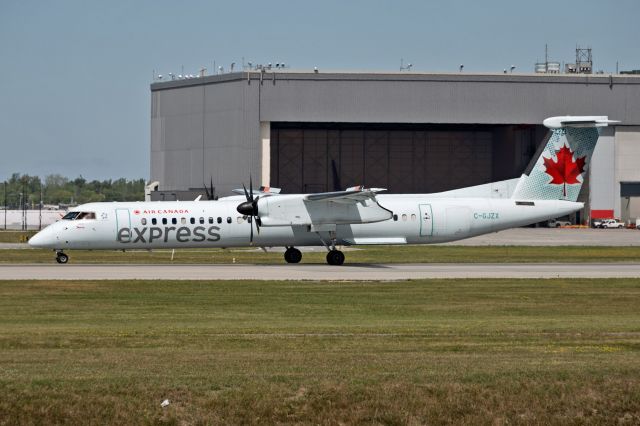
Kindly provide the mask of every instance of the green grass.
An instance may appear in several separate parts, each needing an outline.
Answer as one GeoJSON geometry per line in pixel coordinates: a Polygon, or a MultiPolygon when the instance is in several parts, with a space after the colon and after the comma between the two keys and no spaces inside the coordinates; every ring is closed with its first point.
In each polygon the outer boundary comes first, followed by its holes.
{"type": "Polygon", "coordinates": [[[640,418],[640,280],[428,280],[385,283],[292,282],[0,281],[0,424],[267,424],[286,423],[341,424],[639,424],[640,418]],[[159,403],[167,397],[172,404],[163,410],[159,403]]]}
{"type": "MultiPolygon", "coordinates": [[[[626,247],[588,247],[566,246],[545,247],[531,246],[441,246],[418,245],[414,246],[369,246],[345,252],[347,263],[444,263],[452,262],[473,263],[496,263],[563,262],[636,262],[640,260],[640,246],[626,247]]],[[[284,263],[283,254],[274,252],[266,253],[258,249],[241,249],[222,249],[176,250],[173,262],[171,258],[171,250],[137,251],[98,251],[74,250],[66,252],[70,255],[70,263],[135,263],[142,264],[157,263],[166,264],[170,263],[189,264],[230,263],[242,263],[255,264],[284,263]]],[[[50,250],[23,249],[0,250],[0,263],[53,263],[56,255],[50,250]]],[[[303,263],[325,263],[326,251],[303,253],[303,263]]]]}
{"type": "Polygon", "coordinates": [[[22,243],[27,242],[29,238],[37,233],[37,231],[10,231],[0,230],[0,243],[22,243]]]}

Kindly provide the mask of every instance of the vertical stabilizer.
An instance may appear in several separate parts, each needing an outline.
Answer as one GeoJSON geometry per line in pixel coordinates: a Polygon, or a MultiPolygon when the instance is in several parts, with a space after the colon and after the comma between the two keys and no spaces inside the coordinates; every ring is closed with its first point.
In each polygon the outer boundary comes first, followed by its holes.
{"type": "Polygon", "coordinates": [[[576,201],[583,183],[585,174],[589,167],[599,134],[599,128],[615,122],[601,116],[573,117],[554,117],[544,120],[544,125],[553,131],[542,151],[536,158],[532,159],[532,163],[521,177],[511,198],[524,199],[536,199],[576,201]]]}

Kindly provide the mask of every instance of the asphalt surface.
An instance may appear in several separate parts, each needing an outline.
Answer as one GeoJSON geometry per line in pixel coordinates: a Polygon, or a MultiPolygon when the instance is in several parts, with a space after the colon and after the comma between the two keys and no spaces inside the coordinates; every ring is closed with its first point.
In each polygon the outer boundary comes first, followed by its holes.
{"type": "Polygon", "coordinates": [[[23,265],[0,265],[0,279],[79,280],[93,279],[98,280],[144,279],[153,280],[262,280],[363,281],[450,278],[640,278],[640,263],[587,263],[564,264],[541,263],[537,264],[347,264],[338,267],[320,264],[246,265],[60,265],[27,264],[23,265]]]}

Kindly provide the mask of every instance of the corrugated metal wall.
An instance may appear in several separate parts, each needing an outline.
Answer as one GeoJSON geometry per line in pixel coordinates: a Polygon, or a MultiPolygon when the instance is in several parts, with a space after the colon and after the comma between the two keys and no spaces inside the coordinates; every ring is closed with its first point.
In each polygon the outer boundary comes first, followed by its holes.
{"type": "Polygon", "coordinates": [[[362,184],[368,187],[382,187],[397,193],[419,193],[440,191],[490,182],[493,175],[493,126],[485,126],[481,129],[464,131],[423,129],[414,130],[372,129],[367,127],[340,129],[338,125],[331,129],[278,127],[277,123],[272,123],[271,142],[271,184],[289,193],[331,191],[337,186],[342,189],[362,184]]]}
{"type": "MultiPolygon", "coordinates": [[[[259,73],[240,73],[152,84],[151,114],[151,179],[160,181],[160,190],[174,191],[200,187],[212,177],[219,194],[225,194],[248,180],[248,175],[261,176],[260,123],[278,122],[333,123],[370,123],[539,124],[544,118],[555,115],[599,114],[622,120],[625,125],[640,125],[640,77],[579,76],[431,74],[281,73],[259,73]]],[[[429,171],[438,169],[444,162],[415,150],[414,144],[418,134],[393,133],[394,155],[384,155],[387,135],[375,133],[360,136],[355,129],[353,133],[342,134],[339,146],[332,142],[337,136],[331,133],[326,136],[328,157],[343,156],[341,177],[346,185],[366,181],[379,186],[422,188],[418,182],[429,181],[434,189],[451,189],[445,186],[485,181],[484,168],[475,169],[475,179],[456,175],[453,181],[439,183],[439,172],[429,176],[429,171]],[[421,154],[427,166],[422,169],[405,167],[410,158],[414,162],[421,154]],[[366,140],[366,146],[359,145],[358,140],[366,140]]],[[[328,171],[321,161],[323,135],[310,133],[299,147],[292,146],[291,158],[295,160],[295,152],[306,152],[304,170],[319,176],[328,171]]],[[[481,147],[469,146],[464,138],[432,137],[432,149],[440,149],[443,159],[447,150],[460,161],[470,152],[481,147]]],[[[500,151],[493,150],[492,163],[520,162],[528,154],[515,152],[517,148],[504,145],[500,151]]],[[[279,181],[301,179],[293,168],[287,176],[272,177],[272,185],[279,181]]],[[[312,190],[326,183],[306,179],[301,181],[312,190]]],[[[492,139],[515,140],[516,135],[496,136],[495,131],[492,139]]],[[[499,177],[494,166],[493,177],[499,177]]]]}

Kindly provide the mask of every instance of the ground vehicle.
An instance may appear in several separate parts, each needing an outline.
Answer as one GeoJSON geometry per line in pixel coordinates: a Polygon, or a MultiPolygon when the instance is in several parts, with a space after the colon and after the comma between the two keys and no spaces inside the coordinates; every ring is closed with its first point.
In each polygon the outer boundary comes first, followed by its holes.
{"type": "Polygon", "coordinates": [[[602,221],[598,222],[594,222],[594,227],[598,228],[607,229],[620,229],[625,228],[625,223],[621,222],[616,219],[603,219],[602,221]]]}
{"type": "Polygon", "coordinates": [[[556,219],[552,219],[547,222],[547,227],[552,228],[556,228],[564,226],[568,226],[572,225],[570,221],[556,219]]]}

